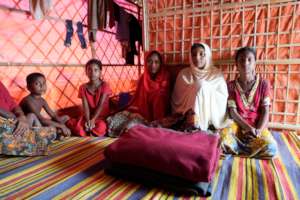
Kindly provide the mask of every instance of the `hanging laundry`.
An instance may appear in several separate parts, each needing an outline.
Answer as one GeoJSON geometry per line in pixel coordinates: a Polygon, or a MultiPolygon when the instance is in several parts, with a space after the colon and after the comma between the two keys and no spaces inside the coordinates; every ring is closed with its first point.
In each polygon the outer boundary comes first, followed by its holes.
{"type": "Polygon", "coordinates": [[[64,43],[64,44],[66,47],[70,47],[71,46],[71,42],[73,34],[73,24],[72,20],[67,19],[65,22],[66,28],[66,37],[64,43]]]}
{"type": "Polygon", "coordinates": [[[52,4],[52,0],[30,0],[29,3],[30,11],[34,19],[35,19],[39,20],[45,17],[49,12],[51,8],[52,4]]]}
{"type": "Polygon", "coordinates": [[[85,39],[83,32],[83,24],[81,22],[77,22],[77,35],[79,39],[81,46],[82,49],[86,49],[87,47],[85,39]]]}
{"type": "Polygon", "coordinates": [[[129,38],[129,50],[126,57],[126,64],[134,64],[134,55],[138,55],[138,51],[136,47],[136,42],[137,40],[140,45],[142,44],[142,29],[140,24],[137,18],[130,14],[129,17],[129,38]]]}
{"type": "Polygon", "coordinates": [[[114,26],[114,10],[113,1],[111,0],[88,0],[88,21],[89,39],[90,41],[95,42],[96,40],[96,36],[97,30],[102,30],[106,28],[108,23],[109,28],[114,26]]]}
{"type": "Polygon", "coordinates": [[[119,12],[116,34],[116,39],[121,42],[124,41],[129,41],[130,38],[129,33],[129,14],[121,7],[119,7],[119,12]]]}
{"type": "Polygon", "coordinates": [[[122,57],[126,59],[126,64],[134,64],[134,55],[138,55],[138,51],[136,47],[136,41],[138,41],[140,45],[141,43],[142,45],[142,29],[140,24],[137,18],[133,15],[128,13],[121,7],[114,3],[113,5],[114,9],[114,19],[117,21],[116,38],[120,43],[122,48],[122,57]]]}
{"type": "Polygon", "coordinates": [[[129,14],[121,7],[120,7],[116,4],[113,6],[115,7],[115,11],[119,11],[117,12],[115,12],[115,18],[117,22],[116,37],[116,39],[120,42],[122,50],[122,57],[126,59],[127,61],[127,55],[130,50],[129,39],[130,39],[129,30],[129,14]]]}
{"type": "Polygon", "coordinates": [[[129,51],[129,42],[124,40],[125,41],[120,41],[121,47],[121,51],[122,49],[121,54],[124,59],[125,58],[126,58],[129,51]]]}
{"type": "Polygon", "coordinates": [[[109,0],[111,1],[108,1],[107,18],[108,23],[107,23],[109,28],[111,28],[115,26],[115,20],[116,22],[115,16],[115,12],[114,8],[115,8],[113,0],[109,0]]]}

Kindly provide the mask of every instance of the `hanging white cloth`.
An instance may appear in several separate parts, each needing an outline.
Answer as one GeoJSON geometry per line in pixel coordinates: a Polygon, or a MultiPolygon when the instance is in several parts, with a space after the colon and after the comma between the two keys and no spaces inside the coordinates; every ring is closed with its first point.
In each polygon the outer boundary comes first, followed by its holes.
{"type": "Polygon", "coordinates": [[[212,66],[212,56],[210,48],[205,44],[201,43],[205,48],[205,54],[206,64],[203,70],[196,67],[193,63],[190,55],[190,67],[184,69],[180,71],[177,77],[176,82],[172,96],[171,104],[173,113],[179,113],[183,114],[190,109],[191,109],[195,112],[197,119],[195,123],[195,127],[199,128],[206,131],[211,123],[217,129],[223,128],[227,126],[229,122],[226,115],[226,110],[228,94],[227,85],[222,73],[218,68],[212,66]]]}
{"type": "Polygon", "coordinates": [[[44,18],[49,12],[51,8],[52,4],[52,0],[30,0],[29,3],[30,9],[31,15],[32,13],[33,18],[39,20],[44,18]]]}

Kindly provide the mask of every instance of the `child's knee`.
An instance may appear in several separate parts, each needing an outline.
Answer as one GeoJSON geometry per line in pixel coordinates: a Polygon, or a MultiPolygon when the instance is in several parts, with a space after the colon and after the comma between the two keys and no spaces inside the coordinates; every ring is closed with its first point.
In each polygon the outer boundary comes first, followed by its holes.
{"type": "Polygon", "coordinates": [[[105,122],[101,120],[102,121],[98,121],[96,124],[96,126],[93,130],[93,133],[97,135],[97,136],[101,136],[105,134],[107,129],[107,126],[105,122]]]}

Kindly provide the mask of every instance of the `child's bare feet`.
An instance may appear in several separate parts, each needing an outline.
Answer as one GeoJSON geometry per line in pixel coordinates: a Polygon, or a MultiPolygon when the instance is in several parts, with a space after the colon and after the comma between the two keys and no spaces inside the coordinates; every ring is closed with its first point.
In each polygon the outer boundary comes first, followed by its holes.
{"type": "Polygon", "coordinates": [[[57,128],[57,133],[59,141],[60,140],[64,140],[66,138],[71,136],[71,132],[67,127],[63,127],[61,128],[57,128]]]}
{"type": "Polygon", "coordinates": [[[64,137],[61,129],[57,128],[56,133],[57,131],[57,140],[61,140],[60,141],[64,140],[64,137]]]}

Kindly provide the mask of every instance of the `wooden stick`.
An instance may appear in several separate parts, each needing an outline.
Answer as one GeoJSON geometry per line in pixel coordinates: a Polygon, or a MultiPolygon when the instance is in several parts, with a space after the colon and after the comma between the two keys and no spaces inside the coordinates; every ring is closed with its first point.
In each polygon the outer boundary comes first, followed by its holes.
{"type": "Polygon", "coordinates": [[[149,17],[149,12],[147,0],[143,0],[143,19],[144,17],[143,24],[143,33],[144,37],[143,38],[144,50],[147,51],[149,50],[149,32],[150,34],[149,25],[149,20],[148,15],[149,17]]]}
{"type": "MultiPolygon", "coordinates": [[[[155,46],[156,51],[158,47],[158,42],[157,44],[158,38],[158,31],[156,31],[155,34],[155,42],[156,40],[155,46]]],[[[158,30],[158,15],[156,18],[156,30],[158,30]]],[[[158,0],[155,1],[156,10],[158,10],[158,0]]]]}
{"type": "MultiPolygon", "coordinates": [[[[222,21],[223,17],[223,9],[221,9],[220,12],[220,24],[219,22],[220,28],[220,40],[219,49],[220,47],[219,56],[221,60],[222,56],[222,50],[221,52],[222,46],[222,39],[223,37],[222,32],[222,26],[223,28],[222,23],[223,19],[222,21]]],[[[230,48],[231,50],[231,45],[232,41],[230,41],[230,48]]],[[[221,2],[221,7],[223,4],[223,0],[221,2]]]]}
{"type": "MultiPolygon", "coordinates": [[[[181,7],[173,7],[175,8],[170,10],[167,8],[162,9],[156,13],[152,14],[150,14],[149,18],[151,19],[157,17],[155,16],[159,14],[158,13],[163,16],[162,12],[166,13],[164,15],[168,15],[169,10],[170,11],[173,11],[175,9],[179,9],[179,11],[181,7]]],[[[224,14],[234,13],[242,11],[242,8],[239,3],[238,5],[236,5],[240,7],[236,7],[227,9],[221,8],[223,10],[224,14]]],[[[205,13],[201,13],[201,10],[197,9],[192,10],[200,14],[196,14],[193,16],[201,16],[205,15],[205,13]]],[[[245,7],[245,11],[251,11],[254,9],[250,7],[245,7]]],[[[273,3],[272,8],[280,7],[280,5],[281,4],[275,5],[273,3]]],[[[271,18],[274,19],[278,18],[278,16],[275,16],[271,18]]],[[[295,3],[291,3],[291,5],[296,6],[296,4],[295,3]]],[[[262,6],[266,6],[268,4],[262,4],[262,6]]],[[[203,6],[201,7],[200,5],[199,9],[203,8],[203,6]]],[[[209,10],[209,8],[204,10],[205,11],[209,10]]],[[[225,23],[225,24],[222,25],[230,25],[225,23]]],[[[217,11],[219,10],[214,10],[217,11]]],[[[180,12],[179,15],[181,14],[180,12]]],[[[259,5],[261,5],[260,3],[259,5]]],[[[195,8],[197,8],[196,6],[195,8]]]]}
{"type": "Polygon", "coordinates": [[[254,6],[258,4],[262,5],[265,4],[274,5],[274,8],[278,3],[277,7],[280,3],[285,3],[289,2],[290,5],[296,5],[299,3],[292,0],[271,0],[273,1],[267,0],[256,0],[254,1],[249,1],[234,3],[229,3],[225,4],[222,6],[220,6],[220,4],[203,7],[190,8],[185,10],[179,10],[175,11],[172,9],[177,8],[181,8],[179,7],[169,7],[168,9],[164,8],[160,10],[157,10],[157,12],[153,14],[151,14],[151,17],[154,17],[164,15],[171,15],[169,16],[178,15],[182,15],[183,13],[187,14],[191,13],[195,11],[199,12],[202,11],[213,10],[228,9],[232,9],[237,10],[237,6],[242,7],[247,7],[254,6]],[[162,12],[163,9],[166,12],[162,12]]]}
{"type": "Polygon", "coordinates": [[[270,122],[268,125],[269,128],[283,129],[292,130],[300,130],[300,125],[297,125],[283,124],[270,122]]]}
{"type": "MultiPolygon", "coordinates": [[[[184,51],[185,53],[184,49],[185,51],[184,46],[185,45],[184,42],[185,35],[184,33],[184,29],[185,25],[184,27],[185,21],[185,14],[186,13],[182,12],[182,29],[181,27],[182,32],[182,36],[181,49],[181,62],[185,61],[184,60],[184,51]]],[[[183,5],[183,10],[185,10],[185,0],[182,1],[183,5]]]]}
{"type": "MultiPolygon", "coordinates": [[[[173,41],[174,39],[173,44],[173,56],[172,60],[173,62],[175,61],[176,53],[175,54],[176,48],[175,38],[176,36],[176,15],[174,15],[173,18],[174,19],[173,22],[173,28],[174,26],[173,31],[173,41]]],[[[176,0],[174,1],[175,5],[175,11],[176,9],[176,0]]],[[[159,41],[154,41],[157,42],[159,41]]]]}
{"type": "MultiPolygon", "coordinates": [[[[194,15],[195,13],[196,12],[192,12],[192,28],[191,33],[192,31],[191,38],[191,44],[195,43],[194,42],[194,33],[195,27],[194,29],[195,22],[194,18],[196,17],[194,15]]],[[[194,0],[192,2],[192,7],[194,7],[194,0]]]]}
{"type": "MultiPolygon", "coordinates": [[[[46,67],[82,67],[86,64],[71,63],[67,64],[63,63],[28,63],[10,62],[0,62],[0,67],[33,67],[37,66],[46,67]]],[[[138,65],[132,65],[114,64],[103,64],[103,66],[114,66],[118,67],[127,66],[140,66],[138,65]]]]}

